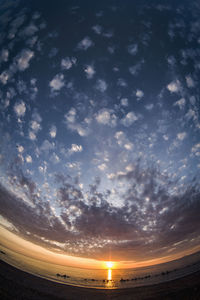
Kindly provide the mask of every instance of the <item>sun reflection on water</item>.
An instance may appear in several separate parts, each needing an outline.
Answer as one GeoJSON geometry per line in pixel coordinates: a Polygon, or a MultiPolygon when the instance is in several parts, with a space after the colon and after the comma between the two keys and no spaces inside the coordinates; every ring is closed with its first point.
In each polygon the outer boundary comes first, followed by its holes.
{"type": "Polygon", "coordinates": [[[108,269],[108,274],[107,278],[108,280],[112,280],[112,270],[110,269],[108,269]]]}

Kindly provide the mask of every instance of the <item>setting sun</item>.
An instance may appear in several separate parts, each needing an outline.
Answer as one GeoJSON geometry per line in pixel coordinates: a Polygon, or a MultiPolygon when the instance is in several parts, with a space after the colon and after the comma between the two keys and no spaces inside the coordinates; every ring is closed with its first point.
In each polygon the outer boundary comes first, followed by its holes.
{"type": "Polygon", "coordinates": [[[108,269],[112,269],[114,265],[114,263],[110,261],[106,262],[106,265],[108,269]]]}

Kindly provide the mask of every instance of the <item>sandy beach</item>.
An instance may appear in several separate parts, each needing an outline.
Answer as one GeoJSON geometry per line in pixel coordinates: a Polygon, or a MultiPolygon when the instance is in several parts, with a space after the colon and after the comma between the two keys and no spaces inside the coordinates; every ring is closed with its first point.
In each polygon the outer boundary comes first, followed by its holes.
{"type": "Polygon", "coordinates": [[[200,272],[196,272],[193,274],[179,279],[168,282],[150,286],[133,288],[127,289],[107,290],[89,289],[69,286],[60,284],[43,279],[22,271],[11,266],[0,260],[0,298],[4,300],[10,299],[31,300],[49,299],[62,300],[77,300],[81,299],[85,300],[96,299],[94,300],[109,299],[123,299],[127,300],[132,299],[187,299],[189,300],[194,299],[200,299],[200,272]]]}

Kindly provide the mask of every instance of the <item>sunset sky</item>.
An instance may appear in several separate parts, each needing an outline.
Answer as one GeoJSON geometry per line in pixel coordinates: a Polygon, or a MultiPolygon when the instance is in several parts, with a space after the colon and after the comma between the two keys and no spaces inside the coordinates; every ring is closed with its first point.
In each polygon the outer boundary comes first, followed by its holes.
{"type": "Polygon", "coordinates": [[[200,73],[200,5],[197,1],[175,0],[162,1],[152,0],[128,1],[118,0],[92,1],[68,0],[1,1],[0,10],[0,244],[26,255],[31,252],[36,258],[62,263],[80,264],[84,266],[99,267],[103,261],[118,261],[124,266],[137,266],[171,260],[199,250],[200,238],[200,93],[199,85],[200,73]]]}

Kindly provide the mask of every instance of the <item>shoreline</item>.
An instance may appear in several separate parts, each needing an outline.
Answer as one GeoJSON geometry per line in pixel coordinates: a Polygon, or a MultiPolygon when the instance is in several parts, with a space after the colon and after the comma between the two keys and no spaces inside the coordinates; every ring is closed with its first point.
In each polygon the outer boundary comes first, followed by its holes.
{"type": "Polygon", "coordinates": [[[74,300],[83,299],[88,300],[93,299],[97,300],[110,299],[121,299],[125,300],[134,299],[186,299],[200,299],[200,270],[194,273],[178,279],[152,285],[131,288],[111,289],[85,288],[63,284],[52,281],[27,273],[8,264],[1,260],[0,261],[0,298],[7,300],[15,299],[26,300],[40,300],[44,299],[55,300],[59,299],[62,300],[74,300]]]}

